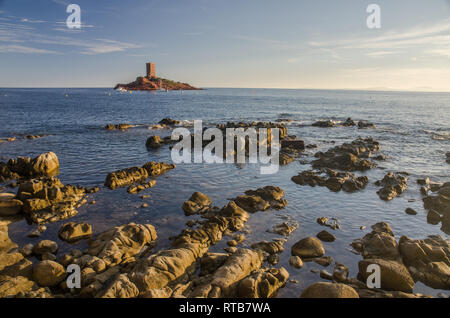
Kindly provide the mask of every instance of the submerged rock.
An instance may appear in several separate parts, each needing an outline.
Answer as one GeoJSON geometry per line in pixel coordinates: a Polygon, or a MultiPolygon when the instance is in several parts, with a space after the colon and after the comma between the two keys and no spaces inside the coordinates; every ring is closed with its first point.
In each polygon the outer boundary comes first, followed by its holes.
{"type": "Polygon", "coordinates": [[[370,169],[376,166],[376,164],[366,159],[371,157],[374,152],[379,151],[380,147],[378,142],[371,138],[366,138],[364,139],[360,138],[349,143],[345,143],[330,149],[326,153],[319,152],[314,155],[319,159],[312,162],[312,166],[317,169],[324,168],[337,169],[347,171],[354,171],[358,170],[362,171],[370,169]]]}
{"type": "Polygon", "coordinates": [[[130,128],[134,127],[135,126],[130,124],[126,124],[120,123],[122,124],[107,124],[105,127],[106,130],[119,130],[124,131],[129,129],[130,128]]]}
{"type": "Polygon", "coordinates": [[[165,118],[161,120],[160,119],[159,124],[161,124],[171,126],[172,126],[180,124],[180,121],[173,119],[169,118],[165,118]]]}
{"type": "Polygon", "coordinates": [[[348,192],[352,192],[364,189],[368,183],[368,178],[365,176],[356,177],[354,174],[346,172],[338,172],[334,170],[330,169],[321,169],[316,172],[313,170],[309,170],[301,172],[300,174],[291,178],[292,181],[296,183],[301,185],[320,186],[325,186],[332,191],[337,192],[341,190],[348,192]]]}
{"type": "Polygon", "coordinates": [[[389,172],[385,175],[383,179],[375,182],[376,186],[382,186],[382,188],[377,192],[379,196],[382,200],[387,200],[387,201],[391,200],[405,191],[407,187],[407,182],[408,178],[398,173],[389,172]]]}
{"type": "Polygon", "coordinates": [[[289,236],[290,234],[291,233],[297,229],[298,225],[298,223],[293,223],[283,222],[283,223],[273,226],[271,230],[269,232],[278,234],[284,236],[289,236]]]}

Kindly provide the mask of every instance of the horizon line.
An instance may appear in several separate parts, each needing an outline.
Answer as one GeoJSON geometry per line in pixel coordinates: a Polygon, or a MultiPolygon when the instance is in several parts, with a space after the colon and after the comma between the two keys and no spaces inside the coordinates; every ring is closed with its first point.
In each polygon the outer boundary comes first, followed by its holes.
{"type": "MultiPolygon", "coordinates": [[[[306,90],[329,91],[358,91],[381,92],[399,92],[422,93],[450,93],[450,91],[438,90],[420,90],[408,89],[374,88],[375,89],[367,88],[293,88],[271,87],[238,87],[216,86],[206,86],[198,88],[209,89],[244,89],[267,90],[306,90]]],[[[92,86],[88,87],[82,86],[73,86],[69,87],[63,86],[51,86],[33,87],[0,87],[0,89],[109,89],[114,90],[114,87],[104,86],[92,86]]]]}

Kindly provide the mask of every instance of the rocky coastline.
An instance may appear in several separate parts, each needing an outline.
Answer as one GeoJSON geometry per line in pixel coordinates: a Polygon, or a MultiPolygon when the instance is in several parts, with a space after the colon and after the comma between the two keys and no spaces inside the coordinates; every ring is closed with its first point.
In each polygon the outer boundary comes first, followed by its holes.
{"type": "MultiPolygon", "coordinates": [[[[48,152],[34,158],[18,157],[0,163],[0,182],[14,182],[15,192],[5,188],[0,188],[0,297],[41,298],[59,297],[136,298],[204,297],[209,298],[265,298],[276,297],[279,290],[288,284],[291,271],[301,271],[305,263],[315,263],[325,267],[333,266],[332,273],[321,269],[317,281],[306,287],[298,297],[307,298],[422,298],[431,296],[413,292],[417,282],[436,289],[450,290],[450,242],[438,235],[415,239],[404,236],[397,238],[389,223],[382,220],[371,226],[372,231],[350,243],[352,251],[361,257],[355,277],[350,276],[349,267],[334,260],[327,252],[326,244],[338,240],[339,222],[324,217],[316,222],[329,229],[318,232],[316,236],[306,236],[291,245],[288,237],[301,226],[294,219],[274,225],[267,230],[272,239],[246,244],[246,230],[248,221],[262,213],[272,213],[283,210],[289,203],[282,188],[274,185],[264,185],[227,199],[223,206],[215,206],[208,193],[193,192],[179,208],[180,213],[192,218],[181,232],[171,237],[169,247],[155,251],[158,242],[158,227],[149,223],[137,224],[132,222],[113,227],[99,233],[88,222],[71,222],[67,219],[76,215],[79,207],[86,204],[99,189],[97,184],[89,188],[62,183],[57,177],[60,167],[56,153],[48,152]],[[23,218],[45,232],[45,224],[64,221],[54,240],[41,240],[21,246],[11,240],[8,233],[10,224],[23,218]],[[67,285],[67,269],[73,263],[81,268],[81,287],[76,289],[67,285]],[[381,287],[373,289],[367,286],[368,268],[373,263],[381,268],[381,287]],[[60,254],[57,239],[73,244],[85,240],[89,246],[84,250],[75,248],[60,254]],[[287,267],[279,266],[280,254],[285,250],[291,251],[287,267]],[[227,245],[221,253],[210,251],[211,247],[225,240],[227,245]]],[[[369,136],[332,147],[325,152],[317,151],[309,169],[300,172],[290,179],[299,186],[325,187],[334,192],[343,191],[350,195],[355,192],[367,191],[366,186],[373,183],[381,200],[390,201],[403,194],[407,187],[409,179],[406,173],[389,171],[380,181],[371,180],[364,174],[378,167],[377,161],[387,159],[382,153],[382,144],[369,136]]],[[[174,164],[150,161],[141,166],[127,167],[107,173],[103,187],[108,191],[125,188],[129,196],[157,187],[157,179],[165,174],[176,174],[177,169],[174,164]]],[[[450,183],[433,183],[428,178],[416,180],[422,187],[419,195],[427,212],[427,221],[442,225],[442,232],[450,233],[450,183]]],[[[292,164],[300,159],[308,149],[315,149],[296,136],[289,135],[287,125],[268,122],[230,122],[214,126],[220,129],[257,127],[278,128],[280,132],[280,156],[282,165],[292,164]]],[[[153,80],[139,78],[134,83],[116,86],[129,90],[153,90],[163,88],[153,80]]],[[[142,141],[150,152],[171,144],[171,140],[155,134],[142,141]]],[[[375,128],[374,124],[363,121],[355,122],[349,118],[341,126],[365,129],[375,128]]],[[[170,129],[181,123],[177,120],[166,118],[158,123],[159,127],[170,129]]],[[[109,124],[104,129],[125,131],[134,126],[129,124],[109,124]]],[[[187,84],[179,83],[168,85],[166,89],[197,89],[187,84]]],[[[328,121],[313,123],[313,127],[330,128],[336,126],[328,121]]]]}

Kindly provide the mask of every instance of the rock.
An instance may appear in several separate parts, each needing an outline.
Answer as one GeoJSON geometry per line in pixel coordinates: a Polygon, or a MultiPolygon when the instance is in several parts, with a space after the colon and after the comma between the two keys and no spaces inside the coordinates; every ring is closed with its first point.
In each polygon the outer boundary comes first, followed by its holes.
{"type": "Polygon", "coordinates": [[[398,262],[389,260],[379,259],[363,259],[358,264],[359,269],[358,278],[361,282],[366,282],[368,277],[372,272],[367,272],[367,267],[372,264],[378,265],[380,267],[380,271],[381,289],[385,290],[402,291],[408,293],[412,293],[414,286],[414,281],[407,269],[404,265],[398,262]]]}
{"type": "Polygon", "coordinates": [[[246,211],[251,212],[249,213],[254,213],[258,211],[264,211],[270,208],[270,204],[269,203],[259,196],[255,195],[243,195],[234,199],[235,203],[240,207],[246,211]]]}
{"type": "Polygon", "coordinates": [[[372,156],[372,154],[380,149],[379,143],[371,138],[361,139],[362,138],[354,140],[350,143],[345,143],[330,149],[325,153],[318,152],[314,155],[319,159],[313,161],[312,164],[313,168],[317,169],[324,168],[337,169],[347,171],[354,171],[358,170],[362,171],[370,169],[376,166],[376,164],[366,159],[372,156]]]}
{"type": "Polygon", "coordinates": [[[32,160],[31,164],[32,170],[32,176],[53,176],[59,173],[59,163],[58,158],[55,153],[49,152],[40,155],[32,160]]]}
{"type": "Polygon", "coordinates": [[[283,236],[289,236],[290,234],[291,233],[297,229],[298,225],[297,223],[295,224],[290,224],[287,222],[283,222],[283,223],[273,226],[273,228],[269,231],[283,236]]]}
{"type": "Polygon", "coordinates": [[[338,282],[345,283],[347,282],[349,271],[348,267],[343,264],[337,263],[335,263],[335,265],[333,273],[333,279],[338,282]]]}
{"type": "Polygon", "coordinates": [[[180,121],[169,118],[165,118],[160,121],[159,120],[159,124],[162,124],[170,126],[176,125],[180,124],[180,121]]]}
{"type": "Polygon", "coordinates": [[[43,240],[39,242],[33,247],[33,253],[37,255],[42,255],[46,253],[50,253],[54,254],[56,253],[58,249],[58,245],[56,242],[49,240],[43,240]]]}
{"type": "Polygon", "coordinates": [[[384,200],[391,200],[405,191],[407,187],[407,182],[408,178],[397,173],[390,172],[385,175],[383,179],[376,182],[375,184],[378,186],[382,186],[382,188],[377,192],[380,198],[384,200]]]}
{"type": "Polygon", "coordinates": [[[224,248],[225,251],[230,254],[233,254],[237,252],[237,248],[235,247],[228,247],[224,248]]]}
{"type": "Polygon", "coordinates": [[[229,240],[228,242],[227,240],[227,245],[231,247],[233,247],[237,246],[238,243],[234,240],[229,240]]]}
{"type": "Polygon", "coordinates": [[[164,145],[164,143],[160,136],[156,135],[149,137],[146,142],[146,147],[149,148],[156,149],[164,145]]]}
{"type": "Polygon", "coordinates": [[[427,222],[430,224],[436,225],[437,224],[441,221],[441,215],[436,211],[432,209],[428,211],[427,218],[427,222]]]}
{"type": "Polygon", "coordinates": [[[47,252],[43,254],[41,258],[43,259],[41,260],[47,260],[56,261],[56,256],[54,254],[47,252]]]}
{"type": "Polygon", "coordinates": [[[188,200],[183,203],[182,208],[185,213],[187,216],[196,214],[207,210],[207,209],[212,203],[211,199],[207,196],[204,194],[200,192],[194,192],[192,195],[188,200]]]}
{"type": "Polygon", "coordinates": [[[280,253],[284,250],[283,245],[285,241],[283,240],[278,240],[276,241],[270,241],[272,242],[263,241],[256,243],[255,243],[250,246],[254,249],[258,249],[263,251],[269,254],[273,254],[280,253]]]}
{"type": "Polygon", "coordinates": [[[430,180],[428,177],[424,179],[417,179],[416,183],[417,182],[420,185],[428,185],[430,184],[430,180]]]}
{"type": "Polygon", "coordinates": [[[105,262],[107,266],[118,264],[135,255],[140,252],[145,245],[156,240],[157,236],[155,228],[149,224],[144,225],[132,223],[129,224],[113,228],[100,234],[91,242],[87,253],[91,255],[96,256],[105,262]]]}
{"type": "Polygon", "coordinates": [[[59,173],[59,162],[56,154],[52,152],[48,152],[40,155],[33,159],[26,157],[18,157],[15,159],[11,159],[5,164],[0,162],[0,181],[6,181],[12,179],[28,178],[37,177],[48,177],[53,176],[59,173]]]}
{"type": "Polygon", "coordinates": [[[105,127],[105,129],[110,130],[119,130],[124,131],[130,128],[134,127],[134,125],[121,123],[122,124],[107,124],[105,127]]]}
{"type": "Polygon", "coordinates": [[[219,267],[223,265],[228,258],[229,256],[228,254],[220,253],[208,253],[201,259],[200,266],[200,271],[199,276],[204,276],[212,273],[216,271],[219,267]]]}
{"type": "Polygon", "coordinates": [[[302,293],[300,297],[303,298],[359,298],[359,296],[355,289],[345,284],[338,283],[318,282],[320,283],[315,283],[311,285],[305,290],[302,293]]]}
{"type": "Polygon", "coordinates": [[[314,237],[309,237],[302,239],[293,245],[291,251],[292,255],[297,256],[308,259],[309,258],[320,257],[324,255],[325,251],[322,244],[320,240],[314,237]]]}
{"type": "Polygon", "coordinates": [[[305,148],[304,142],[303,140],[295,139],[285,139],[281,140],[281,148],[288,148],[296,150],[303,151],[305,148]]]}
{"type": "Polygon", "coordinates": [[[370,128],[375,128],[375,124],[368,122],[366,120],[362,120],[358,122],[358,127],[359,129],[370,128]]]}
{"type": "Polygon", "coordinates": [[[420,281],[432,288],[450,290],[450,243],[439,236],[435,235],[422,240],[412,240],[405,236],[402,236],[399,241],[399,248],[404,264],[409,268],[414,279],[420,281]]]}
{"type": "Polygon", "coordinates": [[[317,127],[324,128],[334,127],[335,126],[335,122],[331,120],[324,120],[320,121],[317,121],[312,124],[313,127],[317,127]]]}
{"type": "Polygon", "coordinates": [[[60,264],[56,262],[48,260],[40,262],[33,268],[33,278],[40,286],[47,287],[55,286],[62,282],[66,276],[65,268],[60,264]]]}
{"type": "Polygon", "coordinates": [[[14,297],[23,298],[48,298],[52,296],[49,291],[39,287],[36,283],[23,276],[11,277],[6,277],[0,278],[0,298],[14,297]]]}
{"type": "Polygon", "coordinates": [[[135,298],[139,295],[139,291],[137,287],[131,282],[125,274],[121,274],[112,282],[109,285],[106,289],[96,296],[100,298],[135,298]]]}
{"type": "Polygon", "coordinates": [[[148,204],[147,203],[143,203],[141,206],[141,208],[147,208],[148,206],[148,204]]]}
{"type": "Polygon", "coordinates": [[[312,261],[322,266],[326,267],[330,265],[333,261],[333,258],[329,256],[322,256],[324,257],[320,257],[309,259],[309,261],[312,261]]]}
{"type": "MultiPolygon", "coordinates": [[[[236,294],[239,289],[239,282],[253,272],[257,270],[261,267],[262,261],[260,252],[256,252],[248,249],[239,249],[236,253],[232,254],[226,261],[210,278],[205,284],[197,286],[194,290],[188,297],[210,297],[229,297],[236,294]]],[[[253,277],[253,279],[257,281],[268,277],[264,274],[261,278],[253,277]]],[[[243,288],[242,290],[248,292],[249,288],[243,288]]],[[[251,285],[248,282],[245,286],[251,285]]]]}
{"type": "Polygon", "coordinates": [[[121,187],[129,186],[133,184],[138,182],[142,183],[149,177],[156,177],[170,170],[175,168],[175,164],[167,164],[163,162],[155,163],[157,162],[149,162],[140,167],[133,167],[116,171],[108,174],[105,181],[105,186],[111,189],[115,189],[121,187]]]}
{"type": "Polygon", "coordinates": [[[325,270],[321,270],[319,276],[323,279],[329,280],[333,280],[333,275],[328,272],[325,270]]]}
{"type": "Polygon", "coordinates": [[[92,226],[86,223],[79,223],[71,222],[63,225],[60,229],[58,233],[59,237],[63,240],[69,242],[75,242],[84,239],[90,238],[92,235],[92,226]]]}
{"type": "Polygon", "coordinates": [[[325,229],[317,234],[317,238],[325,242],[334,242],[336,239],[336,237],[332,234],[328,232],[325,229]]]}
{"type": "Polygon", "coordinates": [[[337,192],[342,190],[348,192],[353,192],[364,189],[368,183],[368,178],[365,176],[357,177],[353,174],[346,172],[339,172],[329,169],[322,170],[322,169],[316,172],[313,170],[309,170],[301,172],[300,174],[291,178],[292,181],[296,183],[301,185],[320,186],[324,186],[328,187],[332,191],[337,192]]]}
{"type": "Polygon", "coordinates": [[[320,217],[317,219],[317,223],[323,226],[326,226],[334,230],[339,229],[340,227],[338,220],[334,218],[330,219],[329,219],[326,217],[320,217]]]}
{"type": "Polygon", "coordinates": [[[238,290],[238,297],[247,298],[270,298],[275,296],[280,288],[286,284],[289,274],[284,267],[279,268],[281,269],[274,269],[276,268],[261,270],[245,278],[239,283],[238,290]]]}
{"type": "Polygon", "coordinates": [[[401,259],[399,254],[398,245],[392,232],[392,231],[387,223],[382,222],[376,224],[372,227],[373,231],[365,235],[361,241],[362,245],[362,255],[365,259],[369,258],[379,258],[398,261],[401,259]]]}
{"type": "Polygon", "coordinates": [[[64,185],[55,177],[45,178],[33,179],[21,183],[18,190],[17,198],[23,202],[23,211],[32,222],[40,224],[51,222],[55,222],[75,215],[79,212],[75,209],[87,202],[85,199],[85,188],[77,187],[70,185],[64,185]]]}
{"type": "Polygon", "coordinates": [[[416,215],[417,213],[414,209],[410,208],[408,208],[405,210],[405,214],[406,213],[410,215],[416,215]]]}
{"type": "Polygon", "coordinates": [[[21,253],[26,257],[28,257],[32,255],[33,251],[33,244],[29,243],[29,244],[24,245],[20,250],[21,253]]]}
{"type": "Polygon", "coordinates": [[[300,257],[296,256],[291,256],[289,259],[289,264],[293,267],[299,269],[303,267],[303,262],[300,257]]]}
{"type": "Polygon", "coordinates": [[[18,200],[15,198],[15,194],[9,193],[0,193],[0,216],[12,216],[18,214],[22,211],[23,203],[22,201],[18,200]]]}
{"type": "Polygon", "coordinates": [[[348,117],[350,118],[347,118],[345,122],[342,123],[342,125],[347,127],[356,126],[356,124],[352,118],[348,117]]]}

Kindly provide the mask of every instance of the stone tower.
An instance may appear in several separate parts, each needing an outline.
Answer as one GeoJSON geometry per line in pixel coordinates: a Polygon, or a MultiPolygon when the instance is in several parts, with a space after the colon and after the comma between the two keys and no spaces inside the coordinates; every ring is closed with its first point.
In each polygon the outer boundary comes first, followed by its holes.
{"type": "Polygon", "coordinates": [[[155,74],[155,64],[150,62],[148,63],[146,63],[146,77],[150,78],[154,78],[156,77],[155,74]]]}

